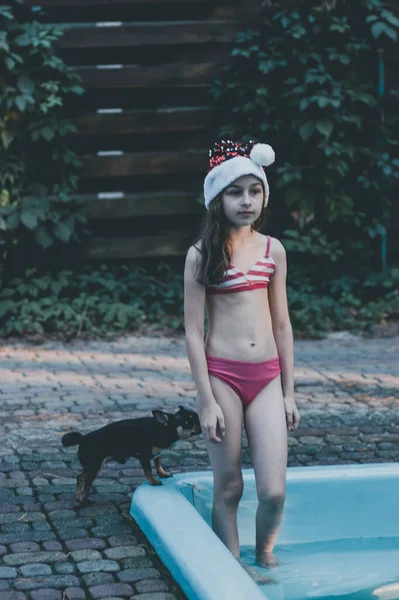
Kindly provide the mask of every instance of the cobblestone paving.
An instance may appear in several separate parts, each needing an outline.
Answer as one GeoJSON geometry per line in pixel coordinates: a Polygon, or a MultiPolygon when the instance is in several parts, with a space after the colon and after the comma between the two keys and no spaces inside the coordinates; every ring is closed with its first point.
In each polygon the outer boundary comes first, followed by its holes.
{"type": "MultiPolygon", "coordinates": [[[[123,465],[111,463],[104,467],[93,488],[94,506],[80,508],[74,500],[75,477],[79,470],[75,448],[63,449],[60,442],[62,434],[70,427],[85,432],[121,418],[144,416],[157,407],[173,410],[180,404],[195,407],[195,392],[182,339],[139,338],[129,337],[114,343],[75,343],[67,345],[49,342],[41,346],[11,345],[0,348],[1,363],[0,414],[0,600],[72,600],[85,599],[184,600],[184,596],[128,514],[131,493],[144,478],[138,464],[133,458],[123,465]]],[[[300,341],[296,343],[296,396],[302,419],[300,430],[289,436],[289,465],[396,461],[399,457],[399,338],[364,340],[339,334],[321,342],[300,341]]],[[[163,463],[175,471],[198,470],[210,468],[202,439],[193,442],[182,442],[167,453],[163,463]]],[[[243,466],[250,467],[250,457],[244,440],[243,466]]]]}

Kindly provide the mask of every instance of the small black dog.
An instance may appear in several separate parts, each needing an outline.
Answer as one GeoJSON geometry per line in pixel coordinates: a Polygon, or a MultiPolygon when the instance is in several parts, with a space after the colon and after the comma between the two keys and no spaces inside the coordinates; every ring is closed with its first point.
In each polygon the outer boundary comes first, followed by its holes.
{"type": "Polygon", "coordinates": [[[79,445],[78,456],[83,468],[82,472],[77,476],[76,499],[82,503],[87,503],[90,489],[105,459],[115,460],[124,465],[128,457],[138,458],[148,481],[152,485],[163,485],[153,477],[150,460],[153,458],[157,473],[162,478],[168,478],[172,475],[164,471],[161,464],[160,452],[168,448],[177,441],[186,439],[201,432],[199,418],[195,411],[179,406],[179,411],[175,414],[167,413],[161,410],[152,411],[153,417],[123,420],[109,424],[85,435],[75,432],[65,434],[62,438],[63,446],[79,445]]]}

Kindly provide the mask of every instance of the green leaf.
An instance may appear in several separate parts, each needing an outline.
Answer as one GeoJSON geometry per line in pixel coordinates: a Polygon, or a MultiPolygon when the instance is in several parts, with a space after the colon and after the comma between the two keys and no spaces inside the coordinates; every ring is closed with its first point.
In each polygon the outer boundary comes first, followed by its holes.
{"type": "Polygon", "coordinates": [[[307,121],[301,126],[299,130],[299,134],[303,140],[308,141],[315,129],[315,123],[311,121],[307,121]]]}
{"type": "Polygon", "coordinates": [[[21,47],[24,47],[30,45],[32,40],[31,39],[25,32],[24,34],[23,34],[19,36],[14,39],[14,43],[21,47]]]}
{"type": "Polygon", "coordinates": [[[35,331],[40,334],[41,334],[45,331],[44,330],[42,326],[38,321],[34,322],[32,326],[35,331]]]}
{"type": "Polygon", "coordinates": [[[356,92],[352,94],[353,98],[370,106],[372,106],[376,105],[376,99],[370,94],[365,93],[361,92],[356,92]]]}
{"type": "MultiPolygon", "coordinates": [[[[9,298],[16,295],[16,291],[15,288],[6,288],[0,291],[0,298],[9,298]]],[[[11,283],[12,285],[12,282],[11,283]]]]}
{"type": "Polygon", "coordinates": [[[39,288],[42,290],[46,290],[49,288],[50,282],[50,278],[48,277],[43,277],[35,280],[35,282],[38,288],[39,288]]]}
{"type": "Polygon", "coordinates": [[[333,123],[330,121],[325,120],[323,121],[317,121],[316,125],[316,129],[322,134],[328,137],[331,133],[333,129],[333,123]]]}
{"type": "Polygon", "coordinates": [[[13,69],[16,64],[15,60],[7,56],[6,58],[5,56],[5,63],[8,69],[11,70],[13,69]]]}
{"type": "Polygon", "coordinates": [[[392,25],[399,28],[399,18],[396,17],[392,12],[387,10],[383,10],[381,14],[382,14],[383,18],[387,21],[392,25]]]}
{"type": "Polygon", "coordinates": [[[24,96],[23,96],[20,95],[15,98],[15,103],[19,110],[22,112],[25,110],[26,106],[26,100],[24,96]]]}
{"type": "Polygon", "coordinates": [[[29,212],[37,218],[42,221],[45,220],[46,216],[46,212],[42,207],[38,206],[34,206],[29,209],[29,212]]]}
{"type": "Polygon", "coordinates": [[[85,90],[82,86],[76,85],[72,85],[70,89],[71,92],[76,94],[81,95],[85,92],[85,90]]]}
{"type": "Polygon", "coordinates": [[[65,242],[68,242],[71,236],[71,232],[69,228],[65,223],[59,222],[58,222],[55,227],[54,232],[56,236],[60,239],[65,242]]]}
{"type": "Polygon", "coordinates": [[[36,231],[35,234],[35,238],[36,240],[42,247],[47,248],[52,245],[53,241],[53,239],[49,234],[44,226],[40,226],[36,231]]]}
{"type": "Polygon", "coordinates": [[[55,132],[49,127],[44,127],[39,130],[41,136],[48,141],[51,141],[55,136],[55,132]]]}
{"type": "Polygon", "coordinates": [[[26,284],[22,283],[20,283],[17,287],[18,291],[20,295],[20,296],[24,297],[26,293],[27,288],[26,284]]]}
{"type": "Polygon", "coordinates": [[[385,23],[380,21],[371,26],[371,32],[373,36],[376,40],[378,38],[383,34],[384,34],[391,38],[392,40],[396,42],[397,40],[397,34],[394,29],[385,23]]]}
{"type": "Polygon", "coordinates": [[[19,226],[20,222],[20,216],[19,214],[16,210],[8,216],[6,220],[8,229],[13,230],[17,228],[19,226]]]}
{"type": "Polygon", "coordinates": [[[0,49],[8,53],[10,49],[9,45],[7,41],[7,35],[5,32],[1,32],[0,30],[0,49]]]}
{"type": "Polygon", "coordinates": [[[1,138],[4,148],[7,149],[14,139],[14,136],[12,132],[7,129],[4,129],[1,133],[1,138]]]}
{"type": "Polygon", "coordinates": [[[269,60],[263,60],[259,62],[258,68],[261,73],[266,74],[267,74],[274,69],[274,65],[273,61],[269,60]]]}
{"type": "Polygon", "coordinates": [[[320,108],[325,108],[329,103],[330,105],[331,101],[330,99],[326,97],[320,96],[319,98],[318,96],[317,102],[320,108]]]}
{"type": "Polygon", "coordinates": [[[48,197],[42,197],[28,196],[21,199],[21,209],[28,211],[26,212],[31,212],[37,216],[39,215],[43,215],[43,213],[50,210],[50,201],[48,197]]]}
{"type": "Polygon", "coordinates": [[[34,82],[29,76],[25,75],[20,75],[17,80],[17,85],[20,91],[25,94],[31,94],[34,92],[35,86],[34,82]]]}
{"type": "Polygon", "coordinates": [[[36,228],[37,224],[37,220],[36,216],[29,212],[25,211],[24,211],[22,212],[21,213],[21,221],[27,228],[32,229],[36,228]]]}
{"type": "Polygon", "coordinates": [[[309,105],[310,102],[308,98],[302,98],[299,105],[301,111],[305,110],[309,105]]]}
{"type": "Polygon", "coordinates": [[[15,309],[15,303],[10,300],[4,300],[0,301],[0,318],[4,317],[7,313],[11,312],[14,307],[15,309]]]}
{"type": "Polygon", "coordinates": [[[13,324],[13,329],[17,331],[18,333],[22,333],[23,329],[23,323],[19,320],[15,320],[13,324]]]}
{"type": "Polygon", "coordinates": [[[9,6],[0,6],[0,16],[1,16],[10,20],[14,19],[13,18],[13,14],[11,11],[11,7],[9,6]]]}

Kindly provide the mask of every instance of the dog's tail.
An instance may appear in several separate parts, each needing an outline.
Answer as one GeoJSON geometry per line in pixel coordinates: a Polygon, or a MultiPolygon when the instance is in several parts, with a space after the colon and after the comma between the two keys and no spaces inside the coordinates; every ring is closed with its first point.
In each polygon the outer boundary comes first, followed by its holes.
{"type": "Polygon", "coordinates": [[[81,433],[77,432],[72,432],[65,434],[62,438],[62,445],[65,447],[72,446],[80,444],[81,441],[84,436],[81,433]]]}

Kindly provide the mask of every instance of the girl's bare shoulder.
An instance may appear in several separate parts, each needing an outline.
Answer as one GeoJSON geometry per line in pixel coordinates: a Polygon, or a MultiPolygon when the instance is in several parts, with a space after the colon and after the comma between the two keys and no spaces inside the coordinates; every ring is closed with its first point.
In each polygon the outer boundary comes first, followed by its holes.
{"type": "Polygon", "coordinates": [[[284,247],[280,240],[276,238],[270,236],[271,243],[270,246],[270,254],[274,257],[280,258],[284,258],[286,256],[286,252],[284,247]]]}
{"type": "Polygon", "coordinates": [[[202,242],[201,240],[196,242],[188,249],[186,257],[186,264],[189,265],[193,266],[197,266],[201,258],[201,252],[202,242]]]}

